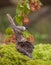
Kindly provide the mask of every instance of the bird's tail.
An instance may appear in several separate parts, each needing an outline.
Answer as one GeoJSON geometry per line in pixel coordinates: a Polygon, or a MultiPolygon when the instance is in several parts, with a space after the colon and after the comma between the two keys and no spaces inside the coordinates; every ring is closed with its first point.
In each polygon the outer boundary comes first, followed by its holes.
{"type": "Polygon", "coordinates": [[[14,22],[14,21],[10,14],[6,14],[11,25],[11,26],[15,33],[16,32],[21,32],[21,31],[16,25],[14,22]]]}
{"type": "Polygon", "coordinates": [[[10,25],[16,26],[13,19],[10,14],[6,14],[10,23],[12,24],[10,25]]]}

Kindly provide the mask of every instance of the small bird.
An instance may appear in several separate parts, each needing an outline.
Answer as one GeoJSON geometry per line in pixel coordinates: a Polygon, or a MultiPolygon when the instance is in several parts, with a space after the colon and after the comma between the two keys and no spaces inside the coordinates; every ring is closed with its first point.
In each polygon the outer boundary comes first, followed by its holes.
{"type": "Polygon", "coordinates": [[[7,14],[8,19],[11,24],[11,27],[19,32],[23,32],[27,29],[26,28],[25,26],[16,26],[14,22],[14,21],[10,15],[11,14],[7,14]]]}

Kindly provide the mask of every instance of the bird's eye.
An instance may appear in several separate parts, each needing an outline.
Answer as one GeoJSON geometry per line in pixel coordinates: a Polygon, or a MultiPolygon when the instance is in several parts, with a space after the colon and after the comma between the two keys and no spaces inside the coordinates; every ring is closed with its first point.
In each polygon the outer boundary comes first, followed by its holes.
{"type": "Polygon", "coordinates": [[[28,27],[25,28],[28,29],[28,27]]]}

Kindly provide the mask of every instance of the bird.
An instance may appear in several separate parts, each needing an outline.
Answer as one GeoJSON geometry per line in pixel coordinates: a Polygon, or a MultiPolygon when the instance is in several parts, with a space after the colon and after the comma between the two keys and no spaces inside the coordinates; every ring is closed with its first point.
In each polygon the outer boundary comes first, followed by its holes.
{"type": "Polygon", "coordinates": [[[6,14],[10,23],[11,23],[11,27],[19,32],[24,32],[27,28],[24,26],[20,26],[18,25],[16,26],[13,19],[12,18],[10,14],[6,14]]]}

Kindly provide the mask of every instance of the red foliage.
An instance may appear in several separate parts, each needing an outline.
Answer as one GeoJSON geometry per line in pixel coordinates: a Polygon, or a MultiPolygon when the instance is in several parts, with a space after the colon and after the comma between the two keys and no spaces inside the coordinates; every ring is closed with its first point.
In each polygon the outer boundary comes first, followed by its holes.
{"type": "Polygon", "coordinates": [[[23,21],[23,24],[27,25],[29,22],[29,20],[26,16],[23,21]]]}
{"type": "Polygon", "coordinates": [[[30,35],[29,40],[28,38],[29,42],[34,43],[34,36],[32,35],[30,35]]]}

